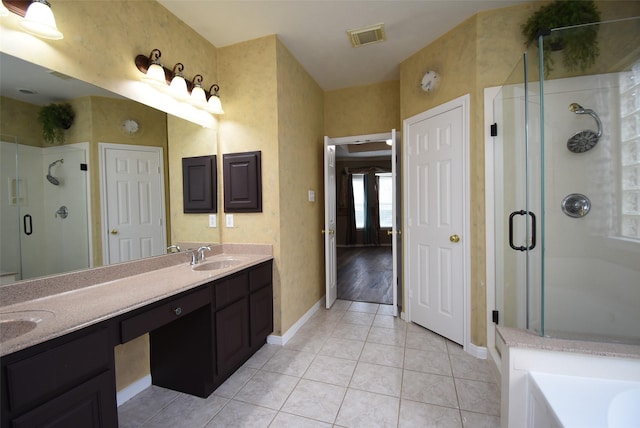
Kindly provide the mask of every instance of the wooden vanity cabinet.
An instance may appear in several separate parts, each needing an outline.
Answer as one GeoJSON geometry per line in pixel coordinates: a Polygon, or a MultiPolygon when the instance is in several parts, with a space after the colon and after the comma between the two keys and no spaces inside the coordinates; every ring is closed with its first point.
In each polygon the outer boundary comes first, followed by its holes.
{"type": "Polygon", "coordinates": [[[117,417],[113,348],[116,342],[116,334],[107,322],[96,325],[6,356],[2,357],[1,426],[17,428],[44,427],[96,427],[109,428],[118,426],[117,417]]]}

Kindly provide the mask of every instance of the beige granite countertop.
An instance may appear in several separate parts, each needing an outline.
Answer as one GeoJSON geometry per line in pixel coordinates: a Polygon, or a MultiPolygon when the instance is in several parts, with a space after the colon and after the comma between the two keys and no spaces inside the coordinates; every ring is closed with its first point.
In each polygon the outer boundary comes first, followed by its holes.
{"type": "Polygon", "coordinates": [[[640,359],[640,346],[627,344],[598,342],[577,340],[572,340],[542,337],[530,331],[520,329],[498,326],[497,331],[508,347],[535,349],[564,352],[571,352],[611,357],[640,359]]]}
{"type": "Polygon", "coordinates": [[[271,245],[229,244],[214,245],[206,262],[232,257],[239,260],[238,264],[228,268],[200,271],[192,269],[185,252],[101,268],[18,283],[11,286],[0,287],[0,319],[20,318],[21,314],[43,318],[36,328],[20,336],[0,343],[0,356],[5,355],[72,332],[191,289],[273,258],[271,245]]]}

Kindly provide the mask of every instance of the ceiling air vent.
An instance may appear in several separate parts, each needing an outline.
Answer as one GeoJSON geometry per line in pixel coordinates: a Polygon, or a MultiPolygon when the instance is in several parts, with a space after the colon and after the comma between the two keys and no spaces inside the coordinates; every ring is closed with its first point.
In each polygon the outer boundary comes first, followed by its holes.
{"type": "Polygon", "coordinates": [[[373,43],[381,42],[386,40],[386,37],[384,29],[384,25],[385,24],[381,23],[362,28],[346,31],[349,35],[351,43],[353,47],[357,47],[373,43]]]}

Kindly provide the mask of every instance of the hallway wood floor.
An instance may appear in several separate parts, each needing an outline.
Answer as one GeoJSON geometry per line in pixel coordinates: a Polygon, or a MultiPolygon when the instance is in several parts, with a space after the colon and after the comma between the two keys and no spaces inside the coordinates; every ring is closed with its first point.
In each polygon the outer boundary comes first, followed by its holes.
{"type": "Polygon", "coordinates": [[[368,247],[346,248],[342,247],[337,249],[337,279],[338,283],[337,290],[339,299],[354,301],[388,304],[393,304],[392,277],[392,248],[388,245],[378,247],[368,247]]]}

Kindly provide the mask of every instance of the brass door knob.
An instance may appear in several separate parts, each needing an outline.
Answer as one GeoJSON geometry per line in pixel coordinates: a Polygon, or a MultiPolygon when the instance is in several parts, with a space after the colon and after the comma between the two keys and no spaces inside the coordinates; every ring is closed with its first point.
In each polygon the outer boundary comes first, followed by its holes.
{"type": "MultiPolygon", "coordinates": [[[[336,232],[332,229],[328,229],[330,230],[328,231],[329,235],[332,235],[336,232]]],[[[324,229],[320,232],[323,234],[327,233],[326,232],[324,229]]]]}
{"type": "Polygon", "coordinates": [[[449,239],[450,239],[451,242],[456,243],[460,241],[460,239],[459,235],[455,234],[453,235],[451,235],[449,239]]]}
{"type": "Polygon", "coordinates": [[[119,232],[115,229],[113,229],[109,232],[113,235],[115,235],[119,232]]]}
{"type": "Polygon", "coordinates": [[[387,230],[387,234],[388,236],[393,235],[393,231],[391,230],[387,230]]]}

